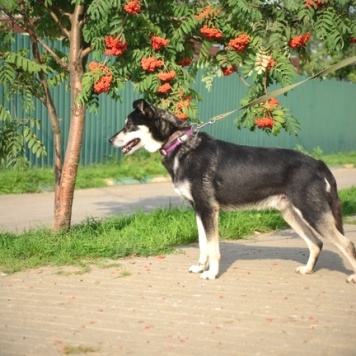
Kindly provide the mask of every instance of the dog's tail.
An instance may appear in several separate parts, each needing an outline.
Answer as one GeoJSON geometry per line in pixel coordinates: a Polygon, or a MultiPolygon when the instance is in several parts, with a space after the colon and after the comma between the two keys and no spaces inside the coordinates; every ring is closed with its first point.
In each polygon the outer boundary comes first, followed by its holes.
{"type": "Polygon", "coordinates": [[[336,227],[340,233],[344,234],[343,224],[342,211],[342,204],[338,194],[337,188],[337,184],[335,178],[327,166],[322,162],[325,167],[323,170],[325,175],[324,177],[326,185],[327,199],[331,210],[335,220],[336,227]]]}

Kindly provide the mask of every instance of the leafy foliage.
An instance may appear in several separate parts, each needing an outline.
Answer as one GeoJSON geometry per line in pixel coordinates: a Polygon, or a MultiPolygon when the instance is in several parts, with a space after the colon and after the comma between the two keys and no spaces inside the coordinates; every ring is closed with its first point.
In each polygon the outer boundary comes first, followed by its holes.
{"type": "MultiPolygon", "coordinates": [[[[212,87],[215,79],[224,75],[223,68],[235,68],[240,78],[250,85],[248,96],[242,100],[242,105],[269,92],[271,85],[287,86],[293,82],[296,76],[296,70],[290,59],[298,56],[303,63],[310,58],[309,46],[291,47],[290,42],[294,37],[309,33],[313,41],[322,42],[330,53],[343,50],[350,46],[356,32],[350,2],[344,1],[337,4],[328,1],[315,3],[309,6],[307,1],[286,1],[282,2],[266,1],[221,0],[217,2],[201,1],[173,1],[168,3],[154,0],[144,2],[138,1],[141,10],[134,14],[126,13],[123,6],[128,3],[108,1],[92,1],[88,8],[90,16],[89,24],[95,21],[98,28],[104,30],[95,41],[95,59],[104,56],[104,62],[115,74],[115,80],[107,94],[117,93],[117,88],[126,80],[132,81],[136,89],[154,104],[180,114],[180,103],[185,99],[199,100],[199,96],[190,89],[198,68],[204,71],[202,79],[208,89],[212,87]],[[109,35],[114,36],[127,43],[127,50],[120,56],[105,56],[105,45],[104,37],[109,35]],[[177,75],[170,84],[171,90],[163,94],[158,91],[161,83],[157,76],[159,72],[174,70],[177,75]],[[250,44],[242,51],[230,50],[229,42],[242,34],[248,34],[250,44]],[[142,69],[141,60],[153,56],[164,62],[164,66],[151,72],[142,69]],[[152,48],[150,41],[151,36],[159,36],[170,41],[169,45],[157,51],[152,48]],[[213,38],[206,38],[201,31],[203,27],[223,33],[221,37],[213,38]],[[192,61],[187,68],[178,64],[187,58],[192,61]],[[261,57],[270,59],[270,64],[261,65],[260,61],[261,57]],[[115,15],[107,17],[107,12],[115,15]]],[[[292,134],[298,134],[299,124],[288,109],[281,107],[269,113],[274,121],[274,128],[265,130],[276,135],[283,129],[292,134]]],[[[237,123],[240,128],[257,129],[255,121],[262,114],[261,107],[252,107],[243,112],[237,123]]],[[[81,103],[90,103],[97,100],[97,96],[92,89],[95,79],[87,73],[84,77],[84,90],[80,98],[81,103]]],[[[193,107],[188,106],[183,109],[184,114],[189,113],[189,119],[193,121],[196,115],[193,107]]],[[[92,36],[94,31],[84,28],[92,36]]]]}
{"type": "Polygon", "coordinates": [[[43,144],[35,133],[40,127],[40,120],[28,117],[29,113],[34,110],[33,89],[33,74],[45,69],[45,66],[39,64],[32,60],[25,57],[27,50],[22,53],[17,53],[9,51],[11,43],[11,37],[1,32],[1,36],[4,41],[1,49],[5,50],[0,58],[0,84],[3,88],[4,92],[4,98],[8,103],[7,107],[0,105],[0,164],[4,164],[9,167],[21,168],[28,165],[28,161],[25,154],[25,150],[29,150],[38,157],[45,156],[46,152],[45,148],[43,144]],[[17,103],[21,103],[25,117],[19,118],[17,113],[21,111],[17,103]],[[12,106],[15,110],[9,110],[12,106]]]}
{"type": "MultiPolygon", "coordinates": [[[[249,86],[248,95],[239,103],[243,105],[269,92],[271,87],[286,86],[294,82],[296,71],[291,59],[297,58],[302,66],[309,73],[321,68],[309,63],[329,63],[314,57],[318,47],[323,49],[324,53],[335,54],[335,59],[342,59],[343,53],[354,53],[356,34],[355,8],[352,0],[287,1],[239,0],[176,0],[172,1],[150,0],[97,0],[62,2],[21,0],[27,18],[37,19],[31,23],[38,45],[41,49],[40,58],[33,58],[26,49],[17,53],[11,50],[12,35],[8,28],[0,28],[0,83],[5,89],[5,99],[10,102],[20,95],[26,119],[14,119],[6,107],[1,108],[1,130],[21,133],[22,139],[12,140],[27,145],[36,156],[45,153],[28,119],[34,109],[33,96],[44,102],[46,95],[40,83],[44,77],[51,88],[68,81],[73,73],[69,69],[70,65],[76,67],[82,78],[82,89],[77,93],[77,103],[84,105],[91,110],[99,110],[98,96],[103,92],[118,100],[123,96],[121,91],[126,81],[131,81],[136,89],[153,104],[172,112],[182,119],[197,120],[196,103],[201,97],[190,88],[196,76],[198,69],[203,71],[202,79],[208,89],[212,87],[216,78],[231,74],[249,86]],[[47,46],[45,38],[61,38],[64,46],[72,44],[68,33],[72,27],[69,16],[81,7],[84,15],[77,24],[82,40],[76,63],[70,63],[68,55],[51,46],[47,46]],[[89,71],[90,61],[100,62],[107,67],[105,86],[97,84],[103,80],[103,72],[89,71]],[[107,38],[110,42],[121,46],[119,52],[108,51],[107,38]],[[159,79],[159,73],[174,73],[174,77],[168,81],[159,79]],[[149,60],[158,65],[151,68],[142,65],[149,60]],[[161,40],[164,45],[153,45],[152,37],[161,40]]],[[[288,109],[279,105],[271,107],[266,102],[245,109],[237,121],[237,127],[253,130],[260,129],[276,135],[283,129],[291,134],[298,134],[299,124],[288,109]],[[258,122],[265,123],[259,127],[258,122]]],[[[8,0],[0,9],[14,20],[18,10],[18,1],[8,0]]],[[[26,27],[25,19],[18,18],[17,23],[26,27]]],[[[3,148],[3,154],[12,150],[3,148]]],[[[348,71],[354,71],[350,65],[348,71]]]]}
{"type": "Polygon", "coordinates": [[[34,131],[40,129],[40,124],[39,120],[30,118],[26,119],[17,119],[12,117],[9,110],[0,105],[0,162],[5,164],[7,167],[22,168],[28,166],[28,161],[25,155],[24,155],[26,147],[38,158],[46,155],[46,150],[43,144],[34,131]]]}

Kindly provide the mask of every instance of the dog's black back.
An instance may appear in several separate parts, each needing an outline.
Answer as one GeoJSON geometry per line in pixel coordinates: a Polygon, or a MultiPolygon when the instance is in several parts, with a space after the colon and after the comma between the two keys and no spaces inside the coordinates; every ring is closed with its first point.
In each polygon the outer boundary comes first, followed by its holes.
{"type": "MultiPolygon", "coordinates": [[[[277,195],[286,195],[295,207],[301,210],[305,207],[305,201],[309,200],[314,209],[308,214],[310,218],[308,222],[316,229],[315,218],[329,208],[323,204],[314,205],[318,201],[325,200],[331,202],[337,198],[336,182],[329,169],[322,161],[318,161],[297,151],[274,148],[262,148],[238,145],[215,139],[204,133],[198,133],[183,144],[172,154],[164,157],[163,164],[171,175],[173,182],[187,180],[190,184],[196,200],[200,194],[203,201],[212,194],[214,199],[222,209],[230,209],[254,207],[269,197],[277,195]],[[179,170],[173,168],[177,159],[180,163],[179,170]],[[330,183],[330,191],[326,190],[327,183],[325,179],[330,183]],[[315,208],[319,207],[318,212],[314,214],[315,208]],[[319,186],[326,186],[320,191],[319,186]]],[[[337,222],[338,229],[342,233],[342,216],[330,206],[337,222]]]]}

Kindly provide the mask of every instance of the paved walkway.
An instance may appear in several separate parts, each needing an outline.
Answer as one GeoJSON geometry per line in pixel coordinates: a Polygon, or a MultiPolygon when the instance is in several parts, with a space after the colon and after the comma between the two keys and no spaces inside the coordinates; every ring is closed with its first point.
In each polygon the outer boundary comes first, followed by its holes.
{"type": "MultiPolygon", "coordinates": [[[[351,273],[350,267],[331,244],[326,243],[313,275],[303,276],[294,273],[295,268],[307,260],[306,244],[289,230],[253,236],[248,240],[221,243],[221,275],[216,281],[203,281],[198,276],[187,272],[189,266],[198,259],[198,245],[179,248],[175,254],[145,258],[137,258],[109,261],[102,267],[94,266],[89,274],[71,267],[46,267],[0,277],[0,355],[54,355],[75,354],[106,355],[321,355],[355,356],[356,352],[356,286],[345,282],[346,275],[351,273]]],[[[356,225],[346,225],[346,235],[356,243],[356,225]]],[[[113,213],[116,196],[111,196],[103,209],[105,213],[113,213]]],[[[36,194],[31,210],[26,216],[35,212],[38,200],[36,194]]],[[[123,188],[137,191],[143,186],[123,188]]],[[[154,206],[154,198],[145,198],[154,206]]],[[[344,185],[356,184],[355,179],[344,185]]],[[[170,193],[163,197],[169,201],[170,193]]],[[[160,189],[160,198],[165,194],[160,189]]]]}
{"type": "MultiPolygon", "coordinates": [[[[72,219],[73,224],[79,223],[88,217],[99,218],[104,218],[119,213],[127,213],[138,209],[151,210],[155,208],[168,206],[182,204],[182,200],[175,192],[170,182],[166,181],[161,183],[129,185],[123,185],[97,189],[76,190],[74,199],[72,219]]],[[[26,229],[43,225],[50,226],[53,222],[53,215],[54,193],[52,192],[38,194],[0,195],[0,230],[16,232],[26,229]]],[[[339,189],[356,185],[356,169],[338,168],[332,171],[337,179],[339,189]]]]}

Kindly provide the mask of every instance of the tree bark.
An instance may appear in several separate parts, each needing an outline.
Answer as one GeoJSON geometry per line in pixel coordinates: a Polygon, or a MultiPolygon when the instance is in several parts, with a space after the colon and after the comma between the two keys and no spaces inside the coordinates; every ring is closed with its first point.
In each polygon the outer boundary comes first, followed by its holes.
{"type": "Polygon", "coordinates": [[[69,62],[68,67],[70,79],[71,99],[71,116],[68,140],[58,187],[56,185],[55,212],[53,230],[65,229],[69,229],[71,224],[72,210],[74,195],[75,185],[80,158],[80,154],[82,145],[85,119],[85,106],[77,103],[77,98],[83,88],[81,83],[84,72],[84,61],[81,55],[83,47],[83,43],[81,34],[82,20],[84,9],[84,5],[76,5],[73,13],[70,18],[71,22],[71,29],[69,35],[70,48],[69,49],[69,62]]]}

